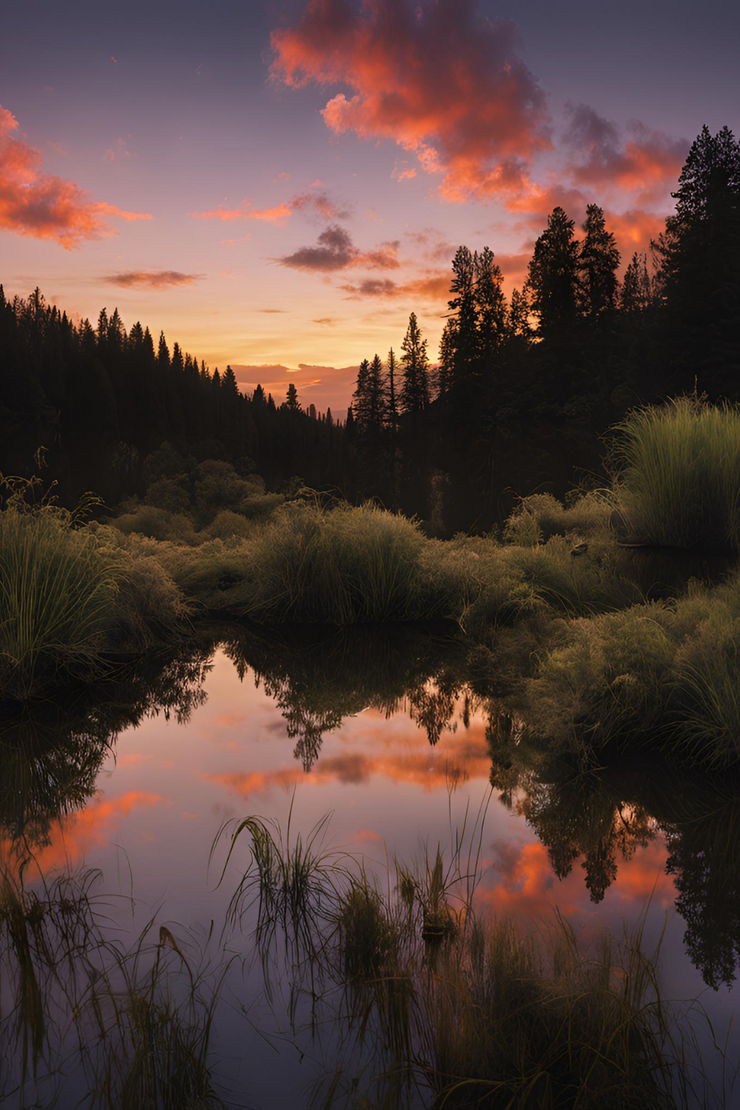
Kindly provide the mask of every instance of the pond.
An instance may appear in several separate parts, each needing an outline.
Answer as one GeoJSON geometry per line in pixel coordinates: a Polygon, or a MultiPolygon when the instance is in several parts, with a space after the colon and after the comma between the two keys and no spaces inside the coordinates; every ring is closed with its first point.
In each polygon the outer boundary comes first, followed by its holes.
{"type": "Polygon", "coordinates": [[[273,820],[294,839],[322,825],[316,843],[336,860],[352,855],[388,885],[394,861],[448,857],[457,838],[479,874],[474,903],[538,929],[559,909],[584,944],[597,944],[601,931],[642,928],[645,951],[659,947],[664,997],[694,1001],[694,1031],[703,1068],[720,1085],[720,1054],[713,1049],[705,1013],[721,1041],[736,1007],[731,991],[740,944],[740,889],[736,848],[740,817],[740,787],[705,783],[659,765],[626,766],[621,760],[588,771],[528,749],[519,722],[492,699],[477,696],[461,674],[459,644],[445,631],[259,634],[225,626],[186,648],[132,668],[93,697],[72,690],[64,703],[6,716],[0,739],[0,824],[2,876],[0,911],[0,1103],[3,1107],[102,1106],[122,1048],[109,1048],[121,1027],[111,996],[144,998],[152,967],[167,960],[173,1006],[183,983],[193,1029],[212,1017],[208,1061],[215,1089],[228,1107],[306,1107],[341,1072],[337,1093],[362,1086],[363,1062],[342,1061],[345,1033],[304,978],[298,985],[281,944],[267,957],[255,940],[256,904],[232,901],[250,860],[249,838],[230,839],[237,823],[252,815],[273,820]]]}

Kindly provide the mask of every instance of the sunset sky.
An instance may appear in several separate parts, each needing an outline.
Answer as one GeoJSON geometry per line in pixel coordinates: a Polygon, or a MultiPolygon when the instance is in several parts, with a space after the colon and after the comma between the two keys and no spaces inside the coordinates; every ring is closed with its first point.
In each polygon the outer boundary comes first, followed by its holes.
{"type": "Polygon", "coordinates": [[[67,313],[95,318],[101,306],[118,307],[127,327],[139,319],[215,367],[231,363],[245,389],[259,381],[281,397],[292,378],[303,404],[346,409],[358,361],[400,343],[410,310],[416,310],[434,356],[443,321],[451,255],[459,244],[493,247],[510,287],[521,282],[532,243],[557,202],[580,222],[591,199],[603,205],[625,256],[644,248],[659,227],[690,142],[702,126],[740,128],[739,10],[726,3],[677,0],[564,0],[312,0],[96,5],[74,1],[70,4],[11,5],[4,13],[0,38],[0,278],[8,294],[27,294],[36,284],[67,313]]]}

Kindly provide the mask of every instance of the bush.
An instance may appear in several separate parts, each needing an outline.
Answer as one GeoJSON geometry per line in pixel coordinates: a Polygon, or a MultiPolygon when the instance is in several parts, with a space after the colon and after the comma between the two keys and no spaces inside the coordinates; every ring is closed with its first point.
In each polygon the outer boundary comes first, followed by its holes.
{"type": "Polygon", "coordinates": [[[522,710],[531,730],[557,744],[579,748],[637,744],[640,748],[656,745],[678,757],[718,770],[740,765],[740,575],[736,575],[724,585],[710,589],[694,583],[687,595],[671,605],[663,602],[632,606],[624,611],[578,620],[562,626],[561,643],[544,656],[537,677],[525,686],[522,710]]]}
{"type": "Polygon", "coordinates": [[[198,542],[193,523],[189,517],[183,514],[170,512],[152,505],[141,505],[115,519],[113,523],[117,529],[125,534],[138,533],[156,540],[182,543],[192,545],[198,542]]]}
{"type": "Polygon", "coordinates": [[[518,506],[508,519],[504,529],[504,538],[506,542],[524,546],[531,546],[543,543],[555,535],[570,536],[582,539],[595,533],[608,533],[609,523],[613,508],[610,498],[604,494],[592,492],[575,499],[567,507],[550,494],[537,494],[522,499],[518,506]]]}
{"type": "Polygon", "coordinates": [[[615,469],[614,490],[618,512],[626,535],[632,542],[688,548],[740,550],[740,409],[729,404],[713,405],[694,398],[682,397],[660,407],[647,407],[631,412],[617,429],[611,460],[615,469]]]}

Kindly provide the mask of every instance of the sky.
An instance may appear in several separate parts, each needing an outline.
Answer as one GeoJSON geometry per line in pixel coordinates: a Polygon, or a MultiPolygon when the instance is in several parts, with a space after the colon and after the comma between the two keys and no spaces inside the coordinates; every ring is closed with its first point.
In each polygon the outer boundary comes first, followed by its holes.
{"type": "Polygon", "coordinates": [[[601,0],[312,0],[99,4],[42,2],[5,11],[0,36],[0,280],[9,294],[27,295],[38,284],[48,299],[76,318],[118,308],[128,328],[138,320],[215,368],[231,364],[246,391],[259,381],[279,399],[293,380],[303,404],[346,409],[359,360],[400,346],[411,310],[416,312],[434,359],[446,312],[451,258],[458,245],[493,248],[510,290],[524,279],[530,249],[556,203],[582,224],[587,202],[602,204],[626,261],[661,229],[688,147],[702,126],[740,128],[739,7],[714,0],[601,0]]]}

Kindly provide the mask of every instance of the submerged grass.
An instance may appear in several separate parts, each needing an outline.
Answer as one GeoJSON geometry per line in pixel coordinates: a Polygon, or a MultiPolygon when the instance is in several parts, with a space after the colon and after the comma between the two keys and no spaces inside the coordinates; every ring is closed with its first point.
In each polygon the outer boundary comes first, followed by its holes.
{"type": "MultiPolygon", "coordinates": [[[[456,839],[449,857],[440,851],[413,867],[395,861],[385,893],[363,860],[318,860],[307,880],[304,859],[287,850],[278,868],[281,888],[321,889],[323,911],[311,918],[315,934],[307,963],[290,966],[292,998],[310,973],[311,1029],[331,1024],[342,1031],[333,1061],[315,1092],[315,1106],[356,1105],[395,1108],[402,1106],[528,1108],[666,1108],[722,1105],[722,1098],[699,1068],[695,1023],[705,1020],[699,1006],[683,1010],[664,999],[658,969],[660,945],[653,955],[645,952],[643,921],[619,939],[606,935],[586,948],[560,913],[541,923],[519,923],[477,912],[470,881],[477,874],[482,822],[468,831],[468,858],[463,850],[464,835],[456,839]]],[[[270,834],[270,867],[257,867],[252,881],[266,883],[265,905],[269,905],[275,867],[271,857],[282,837],[270,834]]],[[[255,861],[262,852],[263,824],[252,818],[240,827],[249,832],[255,861]]]]}
{"type": "Polygon", "coordinates": [[[60,875],[37,892],[26,884],[23,870],[3,866],[0,876],[0,1053],[0,1098],[4,1105],[30,1106],[83,1105],[100,1110],[214,1110],[226,1106],[218,1094],[211,1072],[213,1018],[229,962],[221,953],[213,965],[202,951],[189,952],[164,925],[154,943],[152,921],[128,950],[105,929],[108,907],[93,895],[100,876],[95,871],[60,875]]]}

